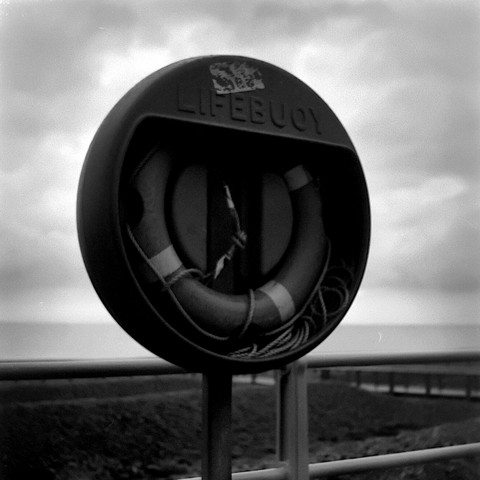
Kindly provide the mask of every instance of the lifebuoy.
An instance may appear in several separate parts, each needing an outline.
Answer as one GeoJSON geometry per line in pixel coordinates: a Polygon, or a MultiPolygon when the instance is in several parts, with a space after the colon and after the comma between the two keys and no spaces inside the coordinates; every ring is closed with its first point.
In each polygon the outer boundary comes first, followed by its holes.
{"type": "Polygon", "coordinates": [[[130,227],[132,239],[141,250],[151,272],[145,274],[152,282],[160,279],[167,285],[185,313],[198,328],[217,339],[231,338],[243,331],[247,321],[249,330],[262,334],[277,330],[301,311],[323,277],[328,255],[328,241],[323,228],[321,195],[308,172],[300,163],[283,173],[292,204],[293,222],[291,239],[276,276],[259,288],[242,295],[225,294],[208,287],[192,274],[178,275],[186,269],[176,252],[169,235],[164,212],[168,184],[173,161],[169,154],[161,150],[154,150],[142,161],[132,175],[130,185],[141,198],[143,208],[140,220],[130,227]],[[168,281],[173,277],[179,279],[172,284],[168,281]]]}

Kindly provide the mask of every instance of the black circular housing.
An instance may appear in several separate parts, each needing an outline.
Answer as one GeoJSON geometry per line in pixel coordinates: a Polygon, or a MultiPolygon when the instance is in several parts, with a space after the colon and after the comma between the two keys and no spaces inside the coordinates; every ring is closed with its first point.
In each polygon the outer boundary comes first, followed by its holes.
{"type": "Polygon", "coordinates": [[[157,71],[134,86],[114,107],[98,129],[86,157],[79,184],[77,206],[77,227],[82,255],[90,278],[100,298],[112,316],[135,340],[160,357],[194,371],[224,370],[234,373],[252,373],[280,367],[308,353],[331,333],[345,315],[357,292],[366,266],[370,234],[370,217],[367,187],[361,165],[353,145],[341,123],[322,99],[303,82],[278,67],[255,59],[233,56],[210,56],[184,60],[157,71]],[[289,349],[261,357],[241,357],[230,354],[237,347],[205,338],[187,324],[178,305],[142,279],[138,253],[132,245],[129,229],[142,216],[142,202],[129,186],[129,179],[150,152],[157,148],[166,151],[175,161],[175,170],[169,192],[171,200],[164,208],[170,234],[185,265],[203,269],[210,266],[223,247],[222,237],[228,229],[224,222],[219,222],[218,239],[211,218],[221,219],[223,215],[218,201],[218,177],[227,178],[241,204],[242,217],[250,227],[248,234],[251,247],[218,284],[218,290],[242,292],[246,285],[260,286],[275,273],[275,267],[285,252],[295,221],[289,208],[288,196],[277,173],[301,162],[316,181],[322,197],[322,220],[330,245],[329,267],[324,278],[323,302],[330,311],[328,318],[306,338],[289,349]],[[329,279],[340,286],[342,301],[339,309],[339,290],[328,285],[329,279]],[[211,213],[214,204],[218,211],[211,213]]]}

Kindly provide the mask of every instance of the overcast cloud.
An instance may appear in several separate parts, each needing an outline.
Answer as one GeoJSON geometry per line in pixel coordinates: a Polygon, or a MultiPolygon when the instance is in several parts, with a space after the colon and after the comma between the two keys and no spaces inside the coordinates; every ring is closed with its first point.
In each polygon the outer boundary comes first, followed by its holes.
{"type": "Polygon", "coordinates": [[[104,116],[124,93],[146,75],[181,58],[217,53],[245,55],[268,61],[288,70],[309,84],[335,111],[347,129],[359,153],[370,189],[373,217],[372,247],[364,288],[384,292],[405,289],[445,292],[471,292],[471,300],[480,294],[480,177],[478,169],[480,117],[480,11],[477,1],[437,2],[326,1],[322,2],[252,1],[55,1],[6,1],[0,4],[1,117],[0,138],[2,212],[0,216],[1,242],[0,298],[3,302],[3,319],[25,318],[88,320],[106,315],[85,274],[76,239],[75,206],[78,179],[88,145],[104,116]]]}

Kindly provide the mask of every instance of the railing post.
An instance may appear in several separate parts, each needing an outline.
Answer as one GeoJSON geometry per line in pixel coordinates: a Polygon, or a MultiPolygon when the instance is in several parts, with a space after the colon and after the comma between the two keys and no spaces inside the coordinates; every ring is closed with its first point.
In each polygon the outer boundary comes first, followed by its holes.
{"type": "Polygon", "coordinates": [[[355,370],[355,374],[356,384],[357,388],[360,388],[362,383],[361,382],[361,371],[359,370],[355,370]]]}
{"type": "Polygon", "coordinates": [[[203,415],[202,424],[203,428],[202,457],[202,480],[231,480],[232,476],[231,450],[232,446],[232,375],[222,372],[203,374],[203,415]]]}
{"type": "Polygon", "coordinates": [[[288,480],[306,480],[310,477],[308,468],[309,460],[308,421],[307,374],[307,362],[300,360],[289,365],[278,371],[277,378],[277,454],[280,461],[285,463],[288,480]]]}
{"type": "Polygon", "coordinates": [[[395,392],[395,372],[392,370],[390,370],[388,376],[389,374],[389,392],[390,394],[394,394],[395,392]]]}
{"type": "Polygon", "coordinates": [[[442,374],[438,374],[437,381],[438,379],[438,386],[439,394],[441,394],[442,389],[443,391],[444,384],[443,380],[443,376],[442,374]]]}
{"type": "Polygon", "coordinates": [[[465,391],[466,399],[471,400],[472,392],[472,386],[471,377],[470,375],[466,375],[465,378],[465,391]]]}
{"type": "Polygon", "coordinates": [[[425,393],[427,397],[430,397],[431,395],[431,375],[428,373],[426,373],[425,376],[425,393]]]}

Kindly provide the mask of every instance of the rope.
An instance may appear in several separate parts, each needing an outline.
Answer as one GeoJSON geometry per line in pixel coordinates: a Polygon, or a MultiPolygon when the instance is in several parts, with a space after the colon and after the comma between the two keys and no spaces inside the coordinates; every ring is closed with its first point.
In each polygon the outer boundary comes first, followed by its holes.
{"type": "Polygon", "coordinates": [[[344,266],[330,266],[322,283],[317,290],[310,304],[302,315],[287,324],[287,328],[278,329],[276,337],[260,346],[257,342],[251,346],[236,350],[229,355],[235,358],[265,358],[280,354],[294,349],[305,343],[312,335],[321,330],[336,316],[341,313],[347,308],[350,297],[348,285],[354,277],[351,269],[344,266]],[[327,302],[325,295],[330,297],[327,302]]]}
{"type": "Polygon", "coordinates": [[[237,249],[237,248],[244,249],[247,241],[247,236],[245,231],[241,227],[240,220],[229,188],[227,184],[224,184],[225,198],[229,211],[235,226],[235,230],[231,238],[232,243],[227,252],[218,259],[212,272],[208,275],[213,277],[215,280],[222,272],[227,262],[231,261],[237,249]]]}
{"type": "Polygon", "coordinates": [[[188,269],[182,269],[170,275],[166,280],[164,285],[163,290],[167,290],[170,289],[181,279],[188,276],[192,276],[196,277],[201,281],[203,281],[205,276],[201,270],[194,268],[190,268],[188,269]]]}

